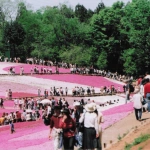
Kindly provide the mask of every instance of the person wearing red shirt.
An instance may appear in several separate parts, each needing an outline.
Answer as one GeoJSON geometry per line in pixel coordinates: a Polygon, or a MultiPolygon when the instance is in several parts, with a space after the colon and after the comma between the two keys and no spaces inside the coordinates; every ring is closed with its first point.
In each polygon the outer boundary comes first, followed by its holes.
{"type": "Polygon", "coordinates": [[[150,83],[148,77],[146,80],[146,84],[144,86],[144,97],[146,98],[150,97],[150,83]]]}
{"type": "Polygon", "coordinates": [[[61,125],[60,125],[63,130],[63,138],[64,150],[74,150],[75,135],[75,131],[76,127],[75,122],[73,119],[74,118],[71,118],[70,114],[69,109],[64,109],[62,112],[63,117],[62,120],[61,125]]]}
{"type": "Polygon", "coordinates": [[[16,111],[16,115],[17,119],[16,121],[18,122],[22,122],[21,115],[22,114],[18,111],[16,111]]]}
{"type": "Polygon", "coordinates": [[[54,109],[54,113],[52,117],[51,116],[50,127],[50,131],[49,138],[50,140],[52,136],[51,133],[52,135],[52,130],[54,130],[54,137],[53,135],[54,143],[54,150],[58,150],[62,149],[63,145],[62,143],[63,139],[63,132],[61,127],[62,117],[60,109],[60,106],[55,106],[54,109]]]}
{"type": "Polygon", "coordinates": [[[148,104],[147,109],[149,113],[150,111],[150,81],[148,77],[146,80],[146,84],[144,86],[144,99],[145,97],[148,104]]]}
{"type": "Polygon", "coordinates": [[[143,77],[144,76],[140,75],[136,82],[137,87],[139,85],[140,85],[143,79],[143,77]]]}

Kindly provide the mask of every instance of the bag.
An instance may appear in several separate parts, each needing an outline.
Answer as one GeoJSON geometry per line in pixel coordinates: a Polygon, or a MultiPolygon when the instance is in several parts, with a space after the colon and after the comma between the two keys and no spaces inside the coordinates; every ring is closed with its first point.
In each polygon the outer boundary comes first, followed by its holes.
{"type": "Polygon", "coordinates": [[[43,117],[43,121],[46,126],[50,125],[50,117],[48,116],[49,117],[43,116],[42,119],[43,117]]]}
{"type": "Polygon", "coordinates": [[[83,134],[84,128],[84,121],[83,123],[79,123],[79,132],[82,132],[83,134]]]}
{"type": "Polygon", "coordinates": [[[143,105],[145,105],[147,103],[145,99],[143,99],[142,104],[143,105]]]}
{"type": "Polygon", "coordinates": [[[133,85],[130,84],[129,86],[129,90],[130,92],[134,92],[134,88],[133,85]]]}
{"type": "Polygon", "coordinates": [[[44,123],[46,126],[50,125],[50,119],[46,119],[45,117],[44,122],[44,123]]]}
{"type": "Polygon", "coordinates": [[[84,118],[82,123],[79,123],[79,132],[82,132],[83,134],[84,129],[84,125],[85,113],[83,114],[84,116],[84,118]]]}

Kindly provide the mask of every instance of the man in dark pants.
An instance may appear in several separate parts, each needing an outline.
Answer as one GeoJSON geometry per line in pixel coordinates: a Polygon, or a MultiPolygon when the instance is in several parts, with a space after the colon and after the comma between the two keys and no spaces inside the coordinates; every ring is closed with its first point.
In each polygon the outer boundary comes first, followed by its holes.
{"type": "Polygon", "coordinates": [[[135,115],[136,119],[140,121],[142,116],[142,103],[143,99],[141,93],[140,95],[140,90],[138,87],[137,90],[136,88],[134,92],[135,94],[133,96],[133,106],[135,111],[135,115]]]}

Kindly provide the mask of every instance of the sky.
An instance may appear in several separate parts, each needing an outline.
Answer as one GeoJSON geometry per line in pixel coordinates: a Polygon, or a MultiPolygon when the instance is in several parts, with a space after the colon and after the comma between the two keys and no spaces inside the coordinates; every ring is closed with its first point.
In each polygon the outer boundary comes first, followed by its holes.
{"type": "MultiPolygon", "coordinates": [[[[30,4],[32,7],[32,9],[36,10],[44,6],[57,6],[61,3],[64,3],[72,7],[73,9],[77,4],[81,4],[88,9],[91,8],[89,9],[95,10],[95,9],[101,1],[101,0],[26,0],[26,2],[30,4]]],[[[107,6],[111,6],[114,2],[119,1],[117,0],[102,0],[104,4],[107,6]]],[[[131,0],[121,0],[125,3],[126,3],[131,0]]]]}

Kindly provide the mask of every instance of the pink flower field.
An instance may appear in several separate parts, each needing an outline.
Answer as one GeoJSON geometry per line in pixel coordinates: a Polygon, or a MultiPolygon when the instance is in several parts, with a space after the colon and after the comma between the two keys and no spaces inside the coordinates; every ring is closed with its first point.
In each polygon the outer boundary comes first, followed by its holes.
{"type": "MultiPolygon", "coordinates": [[[[12,133],[11,135],[9,126],[0,126],[1,141],[0,144],[0,150],[38,150],[44,149],[45,150],[53,150],[53,140],[49,140],[48,138],[49,132],[49,127],[45,126],[42,121],[42,119],[38,121],[29,122],[15,123],[15,127],[16,131],[13,135],[12,133]]],[[[47,79],[57,81],[62,81],[68,83],[72,83],[84,85],[89,86],[93,86],[99,88],[102,86],[109,86],[113,85],[116,87],[120,86],[122,91],[122,85],[118,84],[117,84],[102,77],[98,76],[76,75],[78,74],[60,74],[58,75],[54,74],[52,75],[35,75],[31,76],[34,77],[38,79],[47,79]]],[[[36,96],[37,94],[37,88],[39,87],[12,82],[5,81],[1,81],[0,84],[0,97],[4,97],[5,99],[5,93],[6,89],[12,89],[13,93],[13,97],[23,97],[36,96]]],[[[127,116],[127,115],[133,111],[133,103],[128,103],[128,104],[117,106],[108,110],[103,111],[104,119],[105,120],[103,124],[102,125],[103,130],[104,130],[115,123],[127,116]]],[[[3,112],[10,112],[15,111],[17,110],[13,108],[14,104],[13,101],[7,101],[4,102],[5,109],[0,108],[0,116],[1,116],[3,112]]],[[[22,64],[18,64],[18,66],[15,66],[16,64],[14,65],[15,69],[18,74],[20,71],[20,67],[23,66],[25,71],[25,73],[30,73],[30,68],[35,66],[34,65],[22,64]]],[[[59,71],[63,73],[68,73],[71,71],[68,69],[60,68],[59,71]]],[[[72,105],[74,98],[72,98],[74,97],[70,98],[68,102],[72,105]]],[[[7,71],[11,67],[7,67],[3,69],[7,71]]],[[[42,90],[42,96],[44,90],[45,89],[41,88],[42,90]]],[[[56,67],[53,67],[53,72],[55,68],[56,67]]]]}
{"type": "MultiPolygon", "coordinates": [[[[121,91],[123,90],[122,87],[122,85],[109,81],[106,79],[100,76],[81,75],[73,74],[62,74],[56,75],[58,74],[48,75],[38,75],[34,74],[33,76],[38,78],[49,79],[60,81],[68,82],[72,83],[76,83],[85,85],[90,86],[98,87],[98,88],[102,86],[109,86],[113,85],[117,88],[119,86],[121,87],[121,91]]],[[[22,64],[21,66],[20,64],[17,66],[11,66],[16,68],[15,69],[15,70],[18,75],[20,72],[20,67],[24,66],[24,72],[26,73],[30,73],[31,66],[32,67],[36,66],[34,65],[26,64],[22,64]]],[[[63,68],[59,68],[59,72],[62,73],[70,73],[70,70],[68,69],[63,68]]],[[[9,71],[7,70],[11,67],[7,67],[2,70],[9,71]]],[[[35,65],[38,66],[39,68],[44,66],[39,65],[35,65]]],[[[55,68],[56,67],[52,67],[54,73],[55,68]]]]}
{"type": "Polygon", "coordinates": [[[48,140],[48,136],[49,132],[48,127],[44,126],[44,125],[42,122],[42,120],[38,121],[30,122],[16,123],[15,122],[15,127],[16,131],[14,134],[10,134],[9,127],[10,126],[7,126],[0,128],[0,133],[2,138],[1,139],[0,149],[4,149],[7,150],[11,149],[13,150],[22,148],[27,149],[29,148],[27,147],[32,147],[32,149],[35,149],[34,146],[39,145],[46,144],[44,143],[48,142],[47,147],[44,147],[48,150],[50,146],[51,148],[51,150],[53,150],[53,147],[52,140],[50,141],[48,140]]]}
{"type": "MultiPolygon", "coordinates": [[[[49,140],[48,137],[49,131],[49,127],[45,126],[42,121],[41,119],[40,121],[28,122],[19,123],[15,123],[15,127],[16,131],[14,134],[10,134],[10,131],[9,126],[6,126],[0,127],[1,140],[0,149],[11,150],[19,149],[20,150],[40,150],[44,148],[44,150],[53,150],[53,140],[49,140]]],[[[122,119],[128,115],[133,109],[132,103],[128,103],[127,105],[121,105],[103,112],[105,121],[102,125],[103,130],[107,128],[115,123],[121,119],[122,119]]],[[[6,106],[9,106],[8,102],[7,101],[6,106]]],[[[5,110],[0,109],[0,112],[5,110]]],[[[13,104],[12,102],[9,103],[13,104]]],[[[11,112],[13,110],[12,108],[11,112]]]]}
{"type": "Polygon", "coordinates": [[[93,86],[99,88],[102,86],[108,86],[115,85],[113,86],[117,88],[119,86],[121,87],[121,91],[123,91],[122,85],[109,81],[103,77],[99,76],[93,76],[85,75],[69,74],[64,74],[60,75],[33,75],[38,78],[50,79],[60,81],[68,82],[72,83],[76,83],[89,86],[93,86]]]}
{"type": "Polygon", "coordinates": [[[11,82],[11,85],[9,82],[5,81],[1,81],[0,84],[0,95],[1,97],[5,97],[6,95],[6,90],[11,89],[13,93],[13,94],[12,96],[16,98],[17,97],[24,97],[28,96],[26,97],[32,96],[36,96],[37,94],[37,87],[32,86],[28,85],[22,84],[11,82]]]}

